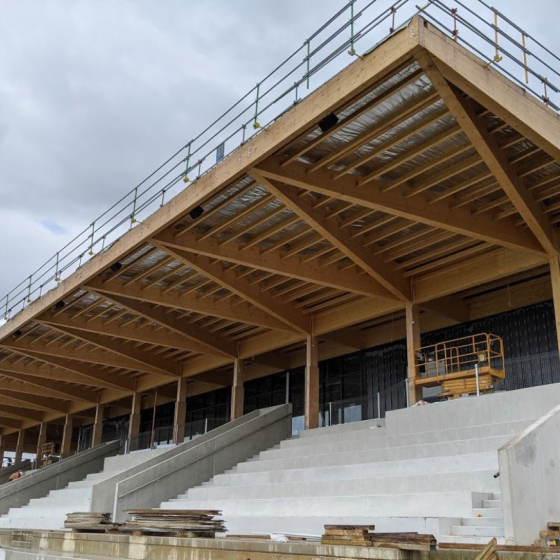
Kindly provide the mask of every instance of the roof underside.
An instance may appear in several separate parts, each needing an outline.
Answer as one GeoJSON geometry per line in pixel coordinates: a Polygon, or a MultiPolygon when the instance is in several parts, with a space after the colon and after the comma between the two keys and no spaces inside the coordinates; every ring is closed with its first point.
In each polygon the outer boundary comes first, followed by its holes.
{"type": "MultiPolygon", "coordinates": [[[[230,183],[219,185],[200,203],[204,211],[197,219],[167,210],[168,220],[160,232],[127,252],[115,253],[111,261],[118,266],[105,267],[89,279],[60,292],[58,303],[41,309],[3,338],[0,353],[0,418],[5,433],[36,423],[37,410],[54,417],[81,410],[187,376],[229,368],[235,357],[266,356],[272,351],[293,349],[309,334],[323,334],[354,326],[357,332],[383,323],[409,301],[424,301],[544,263],[550,255],[545,236],[553,241],[560,218],[560,165],[553,156],[444,77],[432,59],[416,52],[349,100],[332,99],[330,112],[337,117],[305,123],[306,130],[288,142],[279,143],[273,153],[230,183]],[[497,270],[465,282],[469,271],[492,259],[497,270]],[[19,417],[6,416],[12,407],[21,407],[19,417]]],[[[276,124],[255,139],[272,134],[276,124]]]]}

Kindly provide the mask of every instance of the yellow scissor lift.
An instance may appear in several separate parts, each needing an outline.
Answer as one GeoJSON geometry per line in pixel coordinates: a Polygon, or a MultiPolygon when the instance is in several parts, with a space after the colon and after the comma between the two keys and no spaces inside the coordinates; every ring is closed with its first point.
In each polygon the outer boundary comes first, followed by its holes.
{"type": "Polygon", "coordinates": [[[416,373],[415,384],[419,387],[428,387],[441,386],[442,390],[439,396],[449,399],[453,399],[461,396],[489,392],[493,391],[495,382],[505,378],[505,369],[503,343],[502,337],[492,334],[482,333],[419,348],[415,351],[416,357],[416,373]]]}

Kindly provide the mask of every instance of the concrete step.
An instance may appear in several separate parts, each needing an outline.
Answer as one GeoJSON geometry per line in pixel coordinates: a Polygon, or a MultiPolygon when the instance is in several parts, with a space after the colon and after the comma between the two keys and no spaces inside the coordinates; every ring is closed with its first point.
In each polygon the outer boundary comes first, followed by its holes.
{"type": "Polygon", "coordinates": [[[320,436],[330,434],[346,434],[357,431],[367,429],[378,424],[384,427],[385,423],[385,419],[375,419],[371,420],[368,420],[319,428],[304,430],[298,434],[298,438],[291,438],[293,441],[294,439],[301,440],[310,437],[320,436]]]}
{"type": "Polygon", "coordinates": [[[466,526],[482,526],[499,527],[503,527],[503,517],[466,517],[462,519],[462,524],[466,526]]]}
{"type": "Polygon", "coordinates": [[[495,526],[473,525],[452,525],[451,535],[485,537],[491,538],[494,537],[504,537],[504,528],[495,526]]]}
{"type": "Polygon", "coordinates": [[[378,449],[391,449],[419,445],[443,444],[502,436],[510,440],[516,434],[506,430],[501,433],[494,433],[486,430],[479,432],[460,431],[464,439],[446,439],[446,434],[440,432],[426,433],[419,437],[415,434],[411,436],[387,436],[374,438],[358,439],[321,444],[267,450],[262,452],[257,456],[261,460],[289,458],[303,456],[325,455],[334,453],[357,452],[378,449]]]}
{"type": "Polygon", "coordinates": [[[52,516],[65,519],[66,515],[71,511],[89,511],[90,501],[88,500],[81,500],[74,503],[73,507],[69,509],[67,505],[58,506],[54,504],[50,504],[48,508],[42,507],[36,507],[26,506],[9,510],[7,517],[14,518],[39,518],[52,516]]]}
{"type": "Polygon", "coordinates": [[[138,465],[169,450],[173,445],[160,448],[136,451],[125,455],[118,455],[106,458],[104,462],[104,466],[103,471],[120,471],[128,469],[138,465]]]}
{"type": "Polygon", "coordinates": [[[507,435],[450,442],[433,443],[429,444],[366,450],[357,452],[345,452],[341,453],[335,452],[323,455],[300,456],[287,458],[262,460],[238,464],[238,472],[252,472],[273,470],[278,469],[282,470],[291,469],[379,462],[393,460],[406,460],[430,457],[467,454],[494,451],[510,440],[511,436],[507,435]]]}
{"type": "Polygon", "coordinates": [[[501,508],[474,508],[472,513],[476,516],[498,518],[502,518],[503,513],[501,508]]]}
{"type": "Polygon", "coordinates": [[[437,537],[440,533],[440,523],[438,519],[431,517],[402,517],[342,516],[320,516],[248,517],[239,517],[228,515],[226,521],[228,532],[234,534],[269,533],[275,532],[282,533],[292,533],[321,536],[324,532],[324,525],[337,525],[346,524],[367,525],[374,524],[377,532],[414,532],[422,534],[433,534],[437,537]]]}
{"type": "MultiPolygon", "coordinates": [[[[487,545],[491,538],[486,536],[477,536],[451,535],[441,535],[438,542],[443,543],[451,543],[459,545],[462,544],[472,544],[487,545]]],[[[506,543],[505,537],[501,536],[496,538],[498,545],[505,545],[506,543]]]]}
{"type": "Polygon", "coordinates": [[[48,496],[41,498],[29,500],[28,507],[38,507],[63,506],[73,507],[76,503],[91,499],[91,490],[78,488],[79,489],[66,489],[51,491],[48,496]]]}
{"type": "Polygon", "coordinates": [[[47,514],[45,517],[29,518],[16,518],[0,517],[0,528],[5,529],[39,530],[60,530],[63,526],[65,517],[58,517],[50,515],[47,514]]]}
{"type": "Polygon", "coordinates": [[[485,508],[493,508],[491,509],[498,508],[502,509],[502,504],[501,499],[491,499],[487,500],[483,500],[482,507],[485,508]]]}
{"type": "Polygon", "coordinates": [[[187,495],[188,499],[196,501],[209,500],[240,500],[286,498],[293,497],[350,496],[390,494],[404,494],[459,491],[491,492],[499,487],[499,482],[493,478],[493,470],[486,471],[449,473],[417,475],[389,476],[377,478],[341,480],[333,484],[326,485],[323,481],[310,481],[290,483],[254,484],[231,486],[198,487],[188,490],[187,495]]]}
{"type": "Polygon", "coordinates": [[[216,476],[210,481],[203,484],[207,486],[227,486],[261,484],[288,482],[338,481],[349,479],[389,477],[394,476],[432,474],[447,472],[474,472],[480,470],[493,470],[498,468],[498,457],[495,451],[491,452],[422,458],[405,461],[384,461],[369,463],[353,464],[280,470],[276,469],[272,470],[246,473],[236,471],[232,471],[216,476]]]}
{"type": "Polygon", "coordinates": [[[462,492],[445,492],[349,496],[294,497],[289,498],[225,500],[191,500],[167,501],[160,505],[161,509],[221,509],[225,518],[254,516],[275,517],[293,516],[298,517],[330,517],[335,510],[340,517],[376,517],[446,517],[461,518],[471,515],[473,504],[473,493],[466,491],[462,492]]]}
{"type": "Polygon", "coordinates": [[[328,434],[294,440],[285,440],[279,445],[282,450],[292,449],[301,451],[304,447],[306,453],[309,448],[324,445],[339,445],[343,447],[339,450],[343,451],[345,446],[357,445],[359,441],[366,445],[373,445],[378,446],[383,445],[385,440],[398,440],[402,446],[417,443],[428,443],[442,441],[462,440],[477,437],[490,437],[500,435],[511,435],[512,437],[520,432],[533,422],[530,420],[489,424],[462,428],[444,429],[426,432],[419,432],[401,435],[392,435],[384,428],[379,429],[369,428],[343,434],[328,434]]]}

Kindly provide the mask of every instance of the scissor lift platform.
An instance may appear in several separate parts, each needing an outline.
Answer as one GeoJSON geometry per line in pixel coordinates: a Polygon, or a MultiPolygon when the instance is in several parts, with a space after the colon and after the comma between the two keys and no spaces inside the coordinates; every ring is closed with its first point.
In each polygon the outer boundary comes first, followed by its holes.
{"type": "Polygon", "coordinates": [[[430,387],[441,386],[440,397],[451,399],[465,395],[492,392],[496,382],[505,378],[505,368],[502,338],[493,334],[483,333],[420,348],[416,350],[416,371],[415,384],[419,387],[430,387]]]}

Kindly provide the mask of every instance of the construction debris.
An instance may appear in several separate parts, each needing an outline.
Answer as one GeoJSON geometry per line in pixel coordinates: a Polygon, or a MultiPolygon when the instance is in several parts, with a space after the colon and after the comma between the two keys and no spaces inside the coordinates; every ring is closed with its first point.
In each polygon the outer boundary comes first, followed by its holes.
{"type": "Polygon", "coordinates": [[[560,545],[560,522],[549,522],[547,525],[547,531],[540,531],[541,543],[545,546],[552,547],[556,547],[560,545]]]}
{"type": "Polygon", "coordinates": [[[373,546],[368,532],[375,529],[375,525],[325,525],[325,532],[321,539],[321,543],[325,545],[367,546],[373,546]]]}
{"type": "Polygon", "coordinates": [[[489,542],[480,553],[476,556],[475,560],[496,560],[497,558],[496,553],[495,555],[497,544],[497,540],[494,536],[489,542]]]}
{"type": "Polygon", "coordinates": [[[436,546],[436,540],[433,535],[413,533],[374,533],[375,526],[371,525],[326,525],[324,534],[320,543],[327,545],[336,545],[389,548],[397,548],[403,550],[409,550],[428,551],[436,546]]]}
{"type": "Polygon", "coordinates": [[[221,511],[215,510],[166,510],[148,509],[146,510],[128,510],[124,512],[134,517],[131,521],[127,521],[120,527],[121,531],[131,532],[138,535],[147,534],[172,534],[176,536],[191,537],[201,537],[214,538],[216,533],[226,531],[223,520],[214,518],[221,515],[221,511]]]}
{"type": "Polygon", "coordinates": [[[106,532],[116,530],[118,530],[118,525],[111,522],[111,513],[82,512],[68,513],[63,527],[71,529],[75,532],[106,532]]]}

